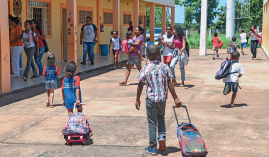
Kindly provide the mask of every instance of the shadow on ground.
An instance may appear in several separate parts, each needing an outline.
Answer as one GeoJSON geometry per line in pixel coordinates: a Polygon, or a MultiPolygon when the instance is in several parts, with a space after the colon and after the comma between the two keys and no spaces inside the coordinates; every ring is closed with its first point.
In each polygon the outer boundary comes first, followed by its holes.
{"type": "Polygon", "coordinates": [[[176,147],[167,147],[167,150],[164,152],[160,152],[158,149],[158,153],[162,155],[163,156],[169,156],[167,155],[174,153],[182,151],[178,148],[176,147]]]}
{"type": "MultiPolygon", "coordinates": [[[[235,107],[239,107],[248,106],[247,104],[243,103],[239,104],[235,104],[235,107]]],[[[222,105],[219,107],[228,108],[232,108],[230,104],[226,104],[228,105],[222,105]]]]}

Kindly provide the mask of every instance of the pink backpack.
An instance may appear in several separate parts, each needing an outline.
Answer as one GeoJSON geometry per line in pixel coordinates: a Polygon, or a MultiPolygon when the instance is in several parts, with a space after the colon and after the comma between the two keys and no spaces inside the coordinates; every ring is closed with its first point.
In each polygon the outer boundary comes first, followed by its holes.
{"type": "Polygon", "coordinates": [[[127,39],[126,39],[122,41],[123,51],[123,52],[127,54],[128,52],[128,48],[127,39]]]}

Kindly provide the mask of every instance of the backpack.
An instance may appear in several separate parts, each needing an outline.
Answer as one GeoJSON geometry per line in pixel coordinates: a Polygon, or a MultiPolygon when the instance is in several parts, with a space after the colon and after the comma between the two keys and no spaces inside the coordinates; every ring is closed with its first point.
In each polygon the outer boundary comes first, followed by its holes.
{"type": "Polygon", "coordinates": [[[186,44],[185,49],[187,53],[187,54],[189,58],[189,45],[187,41],[186,40],[186,44]]]}
{"type": "Polygon", "coordinates": [[[238,63],[238,61],[236,60],[231,60],[227,59],[221,63],[220,68],[217,72],[215,76],[215,79],[219,80],[224,78],[228,76],[229,74],[238,73],[236,72],[230,73],[229,71],[231,67],[232,63],[238,63]]]}
{"type": "Polygon", "coordinates": [[[228,45],[227,49],[227,53],[229,53],[229,54],[234,52],[238,50],[237,49],[235,42],[230,42],[228,45]]]}
{"type": "Polygon", "coordinates": [[[128,47],[127,40],[126,39],[122,41],[123,52],[127,54],[128,52],[128,47]]]}
{"type": "MultiPolygon", "coordinates": [[[[44,50],[45,53],[49,51],[48,45],[46,41],[47,40],[42,40],[42,43],[43,41],[45,52],[44,50]]],[[[39,27],[38,31],[41,36],[41,29],[39,27]]]]}

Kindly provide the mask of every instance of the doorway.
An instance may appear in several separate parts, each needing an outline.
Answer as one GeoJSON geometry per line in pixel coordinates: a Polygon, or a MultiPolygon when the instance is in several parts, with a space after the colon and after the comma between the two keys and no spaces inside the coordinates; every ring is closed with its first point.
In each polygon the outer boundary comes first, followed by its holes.
{"type": "Polygon", "coordinates": [[[63,59],[66,63],[67,59],[67,9],[62,9],[62,39],[63,45],[62,43],[63,48],[62,46],[63,54],[63,59]]]}

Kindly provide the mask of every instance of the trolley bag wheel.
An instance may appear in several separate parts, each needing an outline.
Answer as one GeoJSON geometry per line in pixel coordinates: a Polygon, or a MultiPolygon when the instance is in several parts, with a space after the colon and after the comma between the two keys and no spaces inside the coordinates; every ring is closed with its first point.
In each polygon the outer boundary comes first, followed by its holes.
{"type": "Polygon", "coordinates": [[[69,145],[69,141],[67,139],[66,141],[66,145],[69,145]]]}

